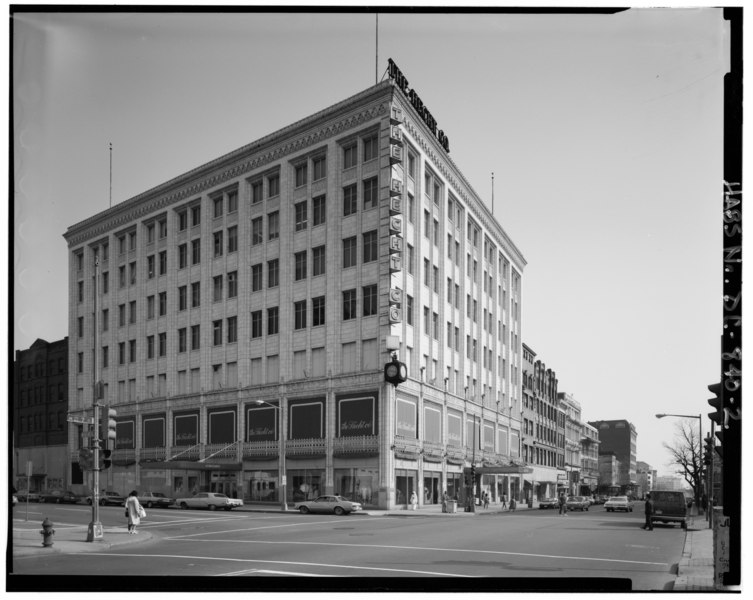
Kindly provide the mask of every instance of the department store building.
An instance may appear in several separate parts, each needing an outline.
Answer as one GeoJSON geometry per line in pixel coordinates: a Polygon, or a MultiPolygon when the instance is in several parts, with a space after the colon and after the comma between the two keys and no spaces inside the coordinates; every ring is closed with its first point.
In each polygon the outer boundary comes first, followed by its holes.
{"type": "MultiPolygon", "coordinates": [[[[94,381],[102,382],[103,404],[118,411],[113,467],[101,473],[101,487],[128,493],[131,489],[161,491],[175,497],[201,490],[218,491],[253,502],[294,502],[325,493],[343,494],[372,507],[400,507],[417,490],[420,504],[439,503],[444,492],[462,502],[487,490],[494,500],[519,492],[527,467],[521,456],[521,318],[523,256],[449,157],[449,139],[392,60],[389,79],[70,227],[65,235],[69,250],[70,414],[79,419],[93,415],[94,381]],[[408,366],[408,380],[397,387],[384,382],[384,367],[394,356],[408,366]],[[477,480],[469,487],[470,466],[474,465],[477,480]]],[[[92,480],[78,465],[79,448],[89,445],[90,428],[72,422],[69,431],[70,464],[84,491],[92,480]]]]}

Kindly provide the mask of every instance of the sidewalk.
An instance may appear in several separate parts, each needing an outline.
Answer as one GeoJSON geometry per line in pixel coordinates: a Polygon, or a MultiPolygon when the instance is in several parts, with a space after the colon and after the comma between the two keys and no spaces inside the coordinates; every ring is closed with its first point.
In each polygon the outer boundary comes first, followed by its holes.
{"type": "Polygon", "coordinates": [[[682,558],[678,566],[678,572],[673,590],[691,592],[714,591],[713,531],[704,519],[696,517],[695,522],[688,525],[682,558]]]}
{"type": "Polygon", "coordinates": [[[13,558],[19,558],[31,556],[39,556],[54,553],[71,553],[102,552],[112,548],[141,543],[151,540],[153,536],[147,531],[141,528],[135,536],[128,534],[126,526],[103,528],[103,540],[87,542],[88,526],[84,525],[62,524],[53,524],[53,529],[55,533],[52,537],[53,545],[48,547],[42,545],[43,540],[41,523],[13,520],[12,542],[13,558]]]}

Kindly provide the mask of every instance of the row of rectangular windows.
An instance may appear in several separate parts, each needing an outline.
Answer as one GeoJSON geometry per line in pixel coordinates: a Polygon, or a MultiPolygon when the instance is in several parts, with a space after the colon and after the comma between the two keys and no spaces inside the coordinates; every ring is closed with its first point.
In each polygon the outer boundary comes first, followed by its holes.
{"type": "MultiPolygon", "coordinates": [[[[226,330],[223,337],[223,320],[214,320],[212,326],[212,338],[214,347],[226,343],[237,343],[237,316],[225,318],[226,330]]],[[[377,284],[362,286],[362,317],[376,316],[378,307],[377,284]]],[[[150,335],[146,337],[147,359],[167,355],[167,332],[162,332],[156,335],[150,335]]],[[[357,318],[357,289],[342,291],[342,309],[343,321],[357,318]]],[[[326,296],[311,298],[311,327],[326,325],[326,296]]],[[[137,343],[135,339],[118,343],[118,361],[120,365],[137,361],[137,343]]],[[[293,302],[294,330],[306,329],[308,321],[308,300],[293,302]]],[[[267,335],[279,334],[279,307],[271,307],[267,309],[267,335]]],[[[262,337],[262,310],[251,312],[251,339],[262,337]]],[[[189,327],[177,329],[178,353],[188,351],[189,327]]],[[[199,350],[201,346],[201,330],[198,324],[190,327],[190,350],[199,350]]],[[[103,369],[109,366],[109,346],[102,346],[101,360],[103,369]]],[[[78,373],[84,373],[84,352],[78,352],[78,373]]]]}
{"type": "MultiPolygon", "coordinates": [[[[216,219],[222,217],[225,213],[232,214],[238,212],[238,189],[234,188],[211,196],[212,216],[216,219]]],[[[267,198],[276,198],[280,192],[280,173],[274,173],[250,182],[252,204],[260,203],[263,199],[264,183],[266,179],[267,198]]],[[[183,231],[190,227],[195,227],[201,224],[201,205],[194,200],[191,207],[184,207],[177,210],[178,230],[183,231]]],[[[168,233],[167,218],[163,216],[144,223],[147,244],[154,243],[156,234],[158,239],[165,239],[168,233]]],[[[363,163],[368,162],[378,157],[378,137],[375,133],[361,139],[363,163]]],[[[358,161],[358,141],[353,141],[342,147],[343,168],[348,169],[356,166],[358,161]]],[[[118,250],[121,255],[137,249],[137,231],[118,234],[118,250]]],[[[326,155],[321,155],[310,158],[314,182],[325,179],[327,174],[326,155]]],[[[296,189],[308,183],[308,160],[294,165],[294,179],[296,189]]],[[[364,184],[365,203],[369,206],[375,205],[376,177],[364,184]]],[[[109,245],[106,241],[102,246],[102,259],[106,261],[109,257],[109,245]]],[[[78,254],[78,269],[83,270],[83,254],[78,254]]]]}

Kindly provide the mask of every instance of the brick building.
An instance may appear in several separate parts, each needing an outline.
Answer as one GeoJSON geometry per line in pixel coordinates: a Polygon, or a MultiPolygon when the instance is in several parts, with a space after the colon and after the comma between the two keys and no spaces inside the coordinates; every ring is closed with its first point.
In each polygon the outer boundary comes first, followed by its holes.
{"type": "Polygon", "coordinates": [[[12,430],[13,454],[12,458],[13,484],[18,490],[44,491],[51,489],[67,489],[72,482],[71,473],[67,459],[68,431],[67,417],[68,405],[68,338],[52,342],[38,339],[26,350],[17,350],[13,367],[12,430]],[[27,482],[27,466],[30,461],[32,465],[31,479],[27,482]]]}
{"type": "MultiPolygon", "coordinates": [[[[520,326],[523,257],[449,157],[449,141],[392,62],[392,78],[70,227],[65,235],[70,255],[71,406],[74,413],[91,414],[94,379],[104,382],[105,403],[119,412],[114,467],[106,472],[106,486],[122,492],[148,488],[177,496],[201,489],[224,492],[251,502],[279,501],[283,482],[288,503],[326,492],[343,494],[375,507],[402,505],[415,489],[422,503],[439,503],[442,491],[464,498],[463,476],[473,460],[499,469],[497,476],[519,477],[521,355],[520,326]],[[395,353],[408,366],[409,380],[396,388],[384,382],[383,367],[395,353]]],[[[69,456],[73,465],[85,434],[69,434],[69,456]]]]}

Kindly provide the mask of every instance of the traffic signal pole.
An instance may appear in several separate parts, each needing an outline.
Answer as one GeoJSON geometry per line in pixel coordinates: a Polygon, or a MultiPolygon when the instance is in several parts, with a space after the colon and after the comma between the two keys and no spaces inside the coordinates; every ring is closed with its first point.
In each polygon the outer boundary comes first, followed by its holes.
{"type": "Polygon", "coordinates": [[[99,512],[99,490],[101,429],[99,403],[102,387],[99,383],[99,376],[97,356],[98,340],[98,306],[97,302],[99,293],[98,285],[99,277],[99,258],[98,253],[95,257],[94,290],[93,339],[93,349],[92,353],[93,361],[92,367],[93,378],[92,387],[93,409],[93,434],[92,438],[93,462],[92,519],[88,527],[87,542],[101,541],[104,537],[99,512]]]}

